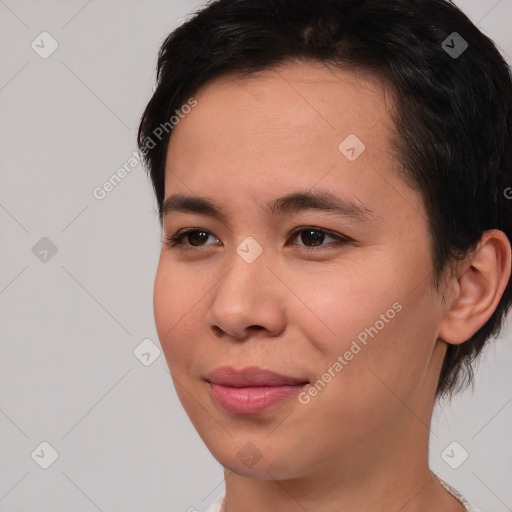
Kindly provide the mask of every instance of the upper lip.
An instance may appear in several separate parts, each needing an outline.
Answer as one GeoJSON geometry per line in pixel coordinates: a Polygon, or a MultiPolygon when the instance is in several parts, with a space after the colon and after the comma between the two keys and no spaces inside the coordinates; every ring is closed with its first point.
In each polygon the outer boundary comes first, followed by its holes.
{"type": "Polygon", "coordinates": [[[301,378],[296,378],[276,373],[272,371],[252,366],[243,368],[238,370],[228,366],[223,366],[215,369],[208,374],[207,379],[208,382],[229,387],[247,387],[292,385],[303,384],[307,383],[307,379],[301,378]]]}

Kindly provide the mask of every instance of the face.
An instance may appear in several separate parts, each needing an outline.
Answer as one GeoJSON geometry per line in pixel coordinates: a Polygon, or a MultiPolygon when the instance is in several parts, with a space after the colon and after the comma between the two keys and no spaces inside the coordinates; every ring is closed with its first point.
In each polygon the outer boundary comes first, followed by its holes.
{"type": "Polygon", "coordinates": [[[164,237],[176,240],[163,242],[154,288],[154,313],[159,338],[181,402],[206,445],[223,466],[239,474],[260,479],[289,479],[330,472],[344,465],[354,471],[387,458],[408,435],[427,439],[429,419],[442,355],[437,338],[442,309],[432,282],[427,220],[420,196],[403,182],[389,142],[394,127],[388,111],[391,100],[382,83],[365,74],[329,69],[318,63],[290,63],[245,79],[230,74],[219,78],[194,95],[198,105],[174,128],[168,149],[165,185],[164,237]],[[199,201],[177,200],[177,196],[203,198],[199,201]]]}

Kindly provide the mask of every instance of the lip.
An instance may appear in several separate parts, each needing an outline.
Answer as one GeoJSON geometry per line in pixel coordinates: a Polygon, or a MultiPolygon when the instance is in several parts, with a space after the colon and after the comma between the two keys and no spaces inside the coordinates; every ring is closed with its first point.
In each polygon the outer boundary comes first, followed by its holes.
{"type": "Polygon", "coordinates": [[[276,403],[289,398],[299,393],[303,386],[308,384],[307,379],[291,377],[256,367],[248,367],[238,370],[224,365],[210,372],[206,380],[209,384],[211,398],[217,405],[227,412],[234,414],[256,414],[276,403]]]}

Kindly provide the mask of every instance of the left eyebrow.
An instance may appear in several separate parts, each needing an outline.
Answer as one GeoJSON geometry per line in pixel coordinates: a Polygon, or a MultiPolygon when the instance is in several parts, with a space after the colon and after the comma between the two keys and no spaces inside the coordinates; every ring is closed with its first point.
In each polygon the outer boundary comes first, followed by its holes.
{"type": "Polygon", "coordinates": [[[350,199],[331,191],[323,190],[319,190],[314,192],[309,191],[301,192],[295,192],[268,202],[267,206],[271,214],[280,215],[295,213],[299,213],[303,211],[318,211],[332,213],[338,216],[351,218],[352,220],[367,221],[371,220],[374,216],[373,212],[362,203],[353,199],[350,199]]]}
{"type": "MultiPolygon", "coordinates": [[[[266,205],[271,215],[284,215],[306,211],[318,211],[330,213],[357,221],[369,221],[375,218],[375,214],[359,201],[347,198],[337,193],[325,190],[299,191],[268,201],[266,205]]],[[[163,217],[173,212],[196,213],[214,217],[224,221],[229,221],[230,217],[216,202],[206,197],[177,195],[169,196],[164,202],[162,208],[163,217]]]]}

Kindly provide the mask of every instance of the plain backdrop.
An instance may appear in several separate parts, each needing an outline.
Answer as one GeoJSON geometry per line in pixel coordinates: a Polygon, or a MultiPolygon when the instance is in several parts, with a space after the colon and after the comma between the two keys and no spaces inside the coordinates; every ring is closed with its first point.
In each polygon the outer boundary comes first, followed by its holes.
{"type": "MultiPolygon", "coordinates": [[[[0,511],[5,512],[143,512],[203,511],[223,489],[223,470],[206,449],[178,402],[153,325],[152,288],[159,250],[160,234],[151,184],[141,167],[128,164],[136,148],[136,132],[140,115],[153,90],[157,51],[165,36],[203,2],[188,0],[65,0],[0,0],[0,154],[1,162],[0,203],[1,244],[0,257],[1,358],[0,365],[0,511]],[[131,171],[101,200],[92,193],[123,165],[131,171]]],[[[475,389],[436,409],[430,454],[432,468],[484,512],[512,511],[512,327],[508,328],[488,347],[476,373],[475,389]]],[[[512,0],[459,0],[459,4],[480,28],[495,40],[509,60],[512,55],[512,0]]]]}

